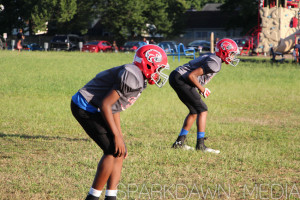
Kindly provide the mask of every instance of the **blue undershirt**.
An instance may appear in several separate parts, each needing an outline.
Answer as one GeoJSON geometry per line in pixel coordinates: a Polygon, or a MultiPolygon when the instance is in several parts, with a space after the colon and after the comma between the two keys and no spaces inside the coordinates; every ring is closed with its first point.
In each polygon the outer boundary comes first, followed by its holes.
{"type": "Polygon", "coordinates": [[[72,96],[72,101],[80,108],[86,111],[93,113],[100,112],[97,108],[88,103],[84,97],[78,92],[76,94],[72,96]]]}

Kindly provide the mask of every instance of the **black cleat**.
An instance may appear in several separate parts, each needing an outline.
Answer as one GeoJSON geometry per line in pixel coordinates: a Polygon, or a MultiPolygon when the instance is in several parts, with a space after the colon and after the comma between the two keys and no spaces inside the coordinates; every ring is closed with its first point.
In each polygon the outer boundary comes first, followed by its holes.
{"type": "Polygon", "coordinates": [[[88,194],[85,200],[99,200],[99,197],[96,197],[90,194],[88,194]]]}
{"type": "Polygon", "coordinates": [[[219,154],[220,152],[220,150],[216,150],[206,147],[204,143],[204,140],[208,139],[206,138],[201,138],[197,140],[196,149],[196,150],[200,150],[206,153],[210,153],[219,154]]]}
{"type": "Polygon", "coordinates": [[[186,136],[178,136],[177,140],[176,140],[172,146],[172,148],[178,149],[176,148],[178,148],[186,150],[194,150],[194,148],[184,144],[184,142],[186,138],[186,136]]]}
{"type": "Polygon", "coordinates": [[[184,142],[186,138],[185,134],[184,136],[178,136],[177,140],[176,140],[172,146],[172,148],[176,148],[174,149],[178,148],[182,148],[184,144],[184,142]]]}

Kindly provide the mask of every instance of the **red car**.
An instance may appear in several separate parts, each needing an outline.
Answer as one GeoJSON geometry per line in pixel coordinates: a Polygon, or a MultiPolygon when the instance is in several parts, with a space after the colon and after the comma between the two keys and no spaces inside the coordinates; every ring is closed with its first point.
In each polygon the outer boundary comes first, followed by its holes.
{"type": "Polygon", "coordinates": [[[125,43],[124,46],[120,47],[120,50],[126,52],[132,51],[131,52],[135,51],[140,47],[144,45],[146,45],[146,43],[142,41],[129,41],[125,43]]]}
{"type": "Polygon", "coordinates": [[[112,51],[112,46],[108,41],[104,41],[100,40],[102,41],[93,41],[87,42],[87,43],[83,45],[82,50],[82,51],[89,52],[99,52],[112,51]]]}

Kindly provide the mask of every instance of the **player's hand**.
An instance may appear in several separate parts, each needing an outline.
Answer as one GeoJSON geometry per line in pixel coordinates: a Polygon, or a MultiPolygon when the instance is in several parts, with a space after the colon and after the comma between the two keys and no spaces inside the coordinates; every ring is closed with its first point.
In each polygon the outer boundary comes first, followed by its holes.
{"type": "Polygon", "coordinates": [[[206,87],[203,93],[201,91],[201,95],[205,98],[207,98],[211,93],[211,91],[207,88],[206,87]]]}
{"type": "Polygon", "coordinates": [[[115,150],[114,155],[119,156],[117,157],[125,156],[126,154],[126,149],[125,144],[122,138],[120,137],[115,137],[114,141],[115,143],[115,150]]]}

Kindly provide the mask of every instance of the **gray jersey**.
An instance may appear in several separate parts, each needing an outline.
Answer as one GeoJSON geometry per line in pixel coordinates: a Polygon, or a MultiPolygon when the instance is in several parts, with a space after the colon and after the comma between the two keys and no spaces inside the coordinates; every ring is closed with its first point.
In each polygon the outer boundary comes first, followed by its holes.
{"type": "Polygon", "coordinates": [[[91,104],[98,108],[99,108],[103,100],[106,96],[111,90],[116,90],[120,97],[118,101],[112,106],[112,112],[115,113],[124,110],[133,104],[137,99],[140,95],[142,91],[146,88],[147,84],[141,71],[138,67],[132,64],[127,64],[121,66],[115,67],[101,72],[97,74],[95,78],[90,81],[82,88],[79,91],[86,100],[91,104]]]}
{"type": "Polygon", "coordinates": [[[221,70],[221,66],[222,62],[221,58],[215,55],[216,54],[213,54],[209,55],[204,55],[192,60],[188,63],[175,69],[181,74],[184,79],[188,81],[188,75],[194,70],[200,67],[203,69],[203,75],[199,76],[198,75],[198,80],[201,85],[203,86],[209,82],[216,74],[218,72],[221,70]]]}

